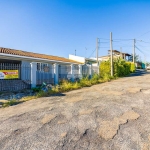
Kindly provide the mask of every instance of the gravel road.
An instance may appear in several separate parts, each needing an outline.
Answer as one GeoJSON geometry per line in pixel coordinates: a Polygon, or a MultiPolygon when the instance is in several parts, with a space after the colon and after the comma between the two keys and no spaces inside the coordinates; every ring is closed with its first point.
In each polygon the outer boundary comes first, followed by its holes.
{"type": "Polygon", "coordinates": [[[113,81],[92,86],[93,87],[85,88],[54,96],[32,100],[18,105],[5,108],[0,108],[0,150],[150,150],[150,72],[137,71],[139,72],[129,77],[122,78],[113,81]]]}

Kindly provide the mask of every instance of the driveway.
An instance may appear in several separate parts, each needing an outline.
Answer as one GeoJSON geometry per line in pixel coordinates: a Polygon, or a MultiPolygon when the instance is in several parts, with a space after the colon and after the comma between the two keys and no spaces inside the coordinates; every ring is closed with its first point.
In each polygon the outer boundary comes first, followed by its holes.
{"type": "Polygon", "coordinates": [[[0,150],[128,150],[150,150],[150,76],[149,72],[138,71],[138,72],[129,77],[122,78],[109,82],[96,85],[91,87],[73,91],[54,96],[33,100],[14,106],[0,109],[0,150]]]}

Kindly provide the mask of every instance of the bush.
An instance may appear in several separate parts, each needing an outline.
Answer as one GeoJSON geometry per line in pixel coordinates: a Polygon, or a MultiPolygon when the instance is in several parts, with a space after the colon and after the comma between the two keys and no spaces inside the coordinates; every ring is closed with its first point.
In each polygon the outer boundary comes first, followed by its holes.
{"type": "Polygon", "coordinates": [[[91,84],[95,84],[99,83],[100,76],[98,74],[94,74],[91,79],[91,84]]]}
{"type": "Polygon", "coordinates": [[[81,79],[79,83],[80,83],[81,87],[90,87],[92,85],[90,79],[87,77],[85,77],[81,79]]]}
{"type": "Polygon", "coordinates": [[[114,62],[114,77],[121,77],[126,76],[130,74],[130,64],[129,64],[125,61],[122,59],[115,59],[114,62]]]}
{"type": "MultiPolygon", "coordinates": [[[[113,63],[114,65],[113,64],[114,70],[114,76],[115,78],[119,77],[123,77],[128,75],[131,73],[129,72],[134,72],[135,70],[135,65],[133,63],[124,61],[125,60],[118,58],[120,59],[114,59],[113,63]]],[[[110,64],[110,60],[106,61],[101,62],[100,67],[100,77],[104,79],[104,80],[111,79],[110,72],[111,74],[110,64]]]]}
{"type": "Polygon", "coordinates": [[[110,64],[110,60],[107,61],[102,61],[100,64],[100,77],[104,79],[105,80],[110,79],[111,75],[110,71],[111,72],[110,64]]]}
{"type": "Polygon", "coordinates": [[[130,66],[130,71],[131,73],[135,72],[136,68],[134,63],[132,62],[127,62],[130,66]]]}

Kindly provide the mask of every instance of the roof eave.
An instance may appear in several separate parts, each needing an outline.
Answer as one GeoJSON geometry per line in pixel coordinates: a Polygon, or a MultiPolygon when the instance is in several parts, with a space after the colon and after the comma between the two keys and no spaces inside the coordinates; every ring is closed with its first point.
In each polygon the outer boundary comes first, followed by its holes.
{"type": "Polygon", "coordinates": [[[81,64],[77,62],[68,62],[55,60],[45,59],[39,58],[29,57],[25,56],[15,55],[10,54],[0,53],[0,56],[13,57],[26,59],[31,60],[31,59],[37,61],[35,60],[39,61],[37,60],[41,61],[45,61],[55,63],[59,63],[72,64],[81,64]]]}

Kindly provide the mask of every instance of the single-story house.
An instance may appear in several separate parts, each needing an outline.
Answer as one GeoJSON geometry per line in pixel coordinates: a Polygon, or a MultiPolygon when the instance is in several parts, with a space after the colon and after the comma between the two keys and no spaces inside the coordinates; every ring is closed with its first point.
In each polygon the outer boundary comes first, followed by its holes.
{"type": "Polygon", "coordinates": [[[61,57],[43,54],[40,54],[36,53],[13,49],[0,47],[0,91],[5,90],[9,90],[10,82],[8,83],[6,79],[11,79],[11,83],[14,82],[13,85],[15,84],[16,86],[22,83],[22,80],[25,84],[28,83],[34,86],[42,84],[44,82],[53,84],[57,84],[60,78],[61,79],[68,78],[72,79],[73,75],[79,76],[79,68],[81,63],[74,60],[69,59],[61,57]],[[5,86],[7,83],[7,89],[6,86],[5,86]]]}

